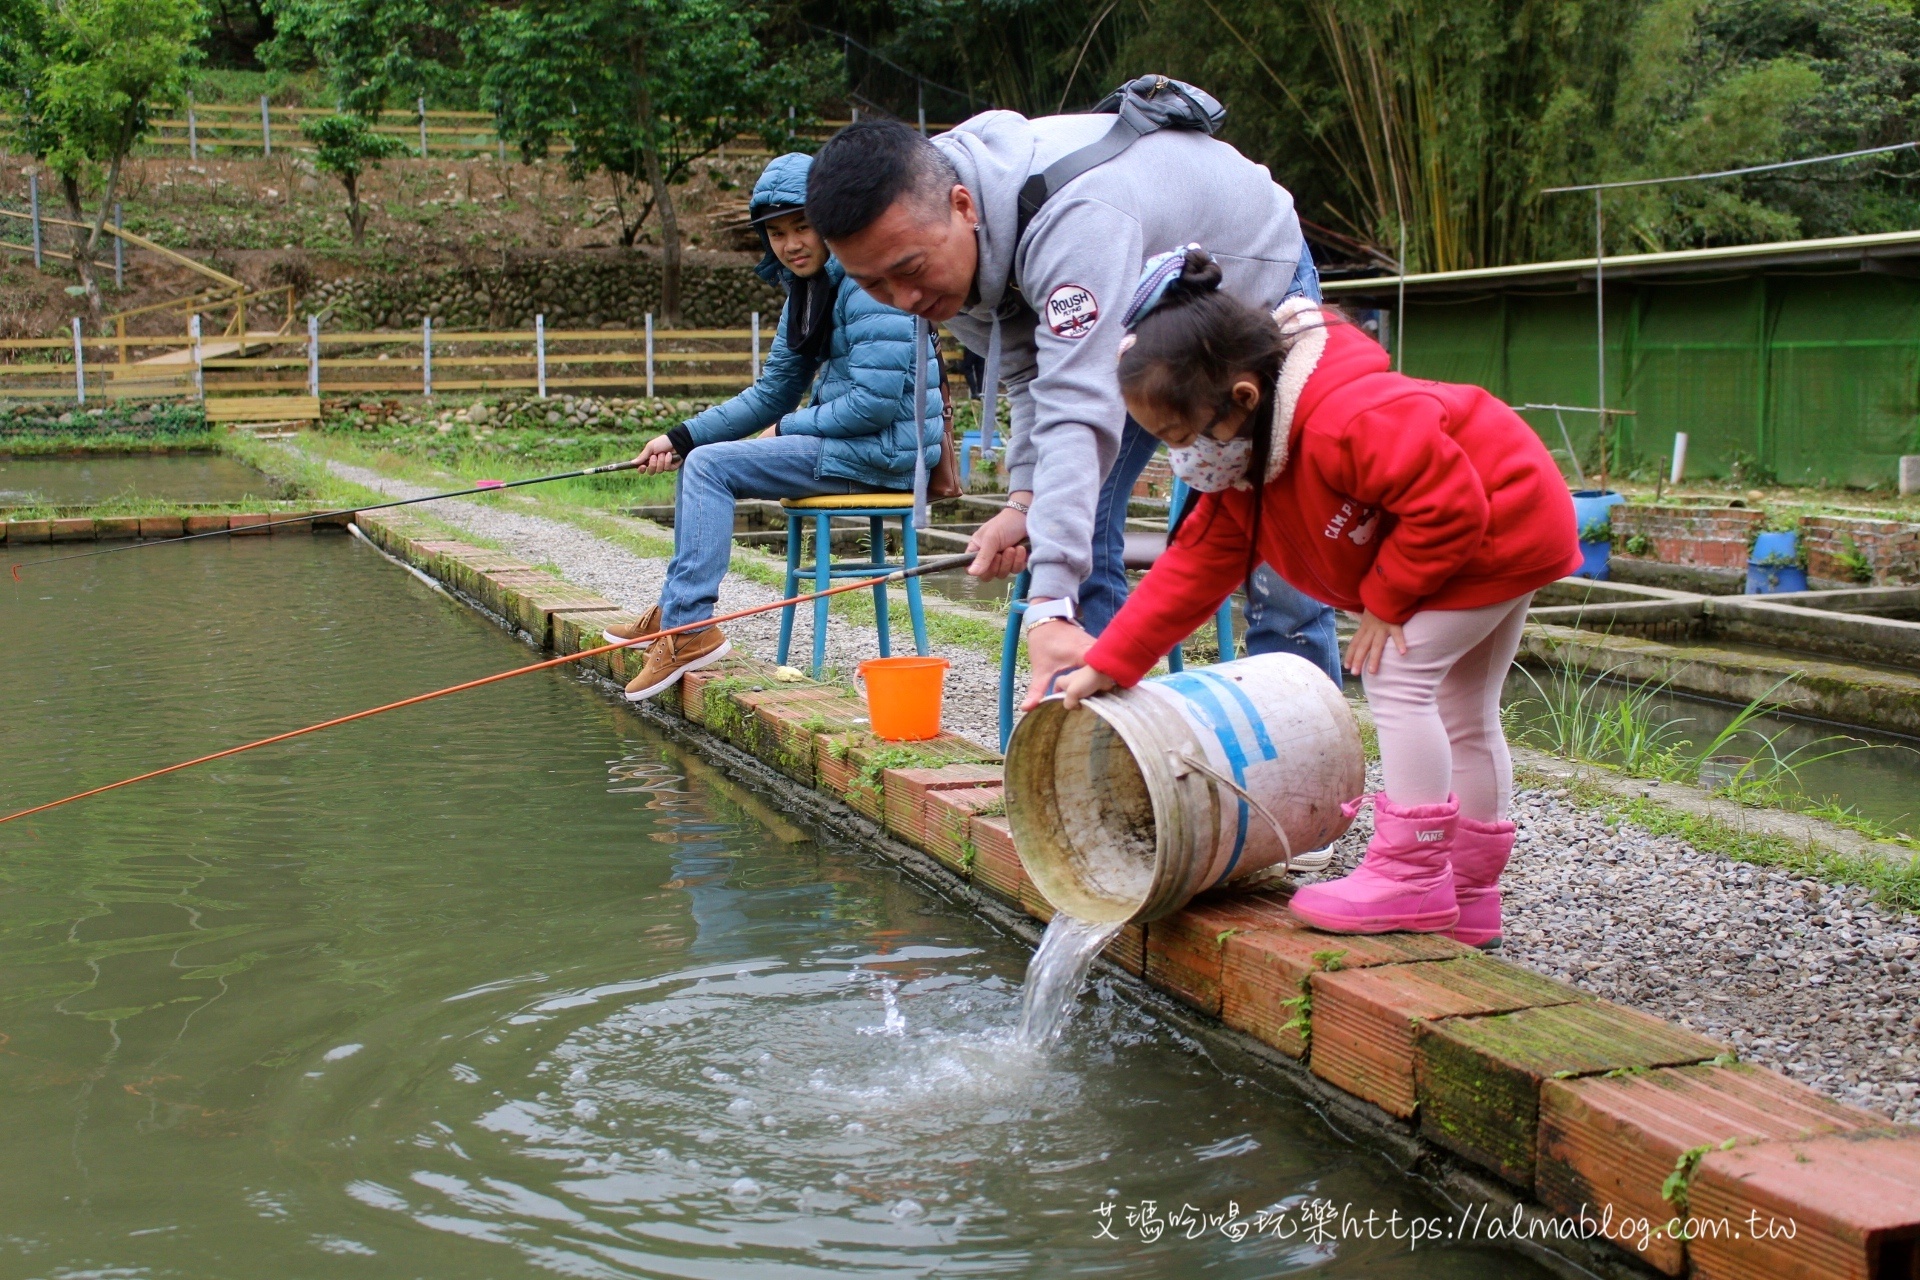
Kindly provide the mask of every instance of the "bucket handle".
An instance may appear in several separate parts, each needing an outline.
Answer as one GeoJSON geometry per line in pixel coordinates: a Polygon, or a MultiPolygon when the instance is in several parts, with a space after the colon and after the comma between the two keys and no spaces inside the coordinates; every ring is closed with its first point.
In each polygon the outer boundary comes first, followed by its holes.
{"type": "Polygon", "coordinates": [[[1191,754],[1170,749],[1168,758],[1176,778],[1184,777],[1191,772],[1199,772],[1236,793],[1266,822],[1276,835],[1286,856],[1285,870],[1308,873],[1321,871],[1331,862],[1332,848],[1308,853],[1295,858],[1288,835],[1267,808],[1240,785],[1191,754]]]}

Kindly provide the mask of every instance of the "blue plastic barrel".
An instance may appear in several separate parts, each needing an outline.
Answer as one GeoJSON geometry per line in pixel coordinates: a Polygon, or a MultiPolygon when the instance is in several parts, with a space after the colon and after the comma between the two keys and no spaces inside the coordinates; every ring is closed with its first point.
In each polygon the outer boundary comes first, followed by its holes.
{"type": "MultiPolygon", "coordinates": [[[[1577,530],[1582,536],[1591,525],[1608,522],[1610,508],[1626,501],[1625,496],[1613,491],[1583,490],[1572,492],[1577,530]]],[[[1610,573],[1610,541],[1587,541],[1583,535],[1580,542],[1582,565],[1575,575],[1601,581],[1607,580],[1610,573]]]]}
{"type": "Polygon", "coordinates": [[[1798,563],[1798,534],[1792,531],[1770,531],[1757,534],[1749,559],[1746,594],[1770,594],[1805,591],[1808,587],[1806,572],[1798,563]]]}

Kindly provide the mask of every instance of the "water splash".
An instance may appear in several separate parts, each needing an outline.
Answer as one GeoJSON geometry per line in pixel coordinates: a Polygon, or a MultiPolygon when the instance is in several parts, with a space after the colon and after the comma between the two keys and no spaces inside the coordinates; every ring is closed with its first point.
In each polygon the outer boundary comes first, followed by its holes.
{"type": "Polygon", "coordinates": [[[861,1035],[879,1035],[893,1037],[904,1036],[906,1029],[906,1020],[897,1000],[898,981],[884,978],[880,984],[885,1013],[883,1025],[877,1027],[871,1026],[858,1028],[861,1035]]]}
{"type": "Polygon", "coordinates": [[[1028,967],[1017,1039],[1030,1047],[1045,1048],[1056,1042],[1066,1026],[1079,993],[1094,960],[1106,943],[1124,927],[1122,923],[1088,923],[1060,912],[1052,918],[1028,967]]]}

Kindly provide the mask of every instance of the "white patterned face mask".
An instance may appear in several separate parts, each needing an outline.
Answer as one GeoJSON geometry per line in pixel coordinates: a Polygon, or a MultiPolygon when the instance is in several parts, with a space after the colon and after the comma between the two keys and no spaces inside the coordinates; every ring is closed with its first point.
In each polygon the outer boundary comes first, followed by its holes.
{"type": "Polygon", "coordinates": [[[1201,492],[1219,492],[1245,483],[1252,452],[1252,440],[1244,437],[1222,442],[1203,432],[1194,439],[1189,446],[1169,449],[1170,464],[1175,475],[1190,487],[1201,492]]]}

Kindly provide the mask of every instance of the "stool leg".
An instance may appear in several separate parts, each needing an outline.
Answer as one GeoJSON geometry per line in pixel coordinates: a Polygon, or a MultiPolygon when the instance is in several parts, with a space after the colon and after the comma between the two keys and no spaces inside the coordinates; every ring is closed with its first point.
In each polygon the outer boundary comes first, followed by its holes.
{"type": "Polygon", "coordinates": [[[1216,621],[1221,662],[1233,660],[1235,656],[1235,644],[1233,632],[1232,597],[1230,595],[1217,612],[1216,621]]]}
{"type": "MultiPolygon", "coordinates": [[[[816,552],[815,567],[816,591],[825,592],[831,585],[832,558],[830,516],[823,514],[816,518],[816,552]]],[[[824,666],[829,601],[825,596],[814,601],[814,625],[812,674],[817,677],[824,666]]]]}
{"type": "MultiPolygon", "coordinates": [[[[922,597],[921,579],[915,577],[907,580],[905,585],[917,653],[923,657],[928,655],[929,648],[922,597]]],[[[911,513],[903,521],[903,563],[905,568],[911,569],[918,566],[917,543],[917,531],[911,513]]]]}
{"type": "Polygon", "coordinates": [[[1000,750],[1004,754],[1013,728],[1014,684],[1022,622],[1027,605],[1026,598],[1030,577],[1025,570],[1016,577],[1009,603],[1007,625],[1004,633],[999,688],[999,726],[1000,750]]]}
{"type": "MultiPolygon", "coordinates": [[[[802,532],[801,520],[789,514],[787,534],[787,557],[784,596],[789,599],[798,594],[798,587],[802,532]]],[[[788,605],[782,610],[777,656],[777,665],[787,665],[796,606],[788,605]]]]}
{"type": "MultiPolygon", "coordinates": [[[[883,582],[874,584],[873,590],[876,613],[876,622],[880,656],[890,657],[890,619],[888,615],[886,588],[883,582]]],[[[870,520],[870,561],[874,568],[876,577],[887,572],[884,518],[873,516],[870,520]]]]}

